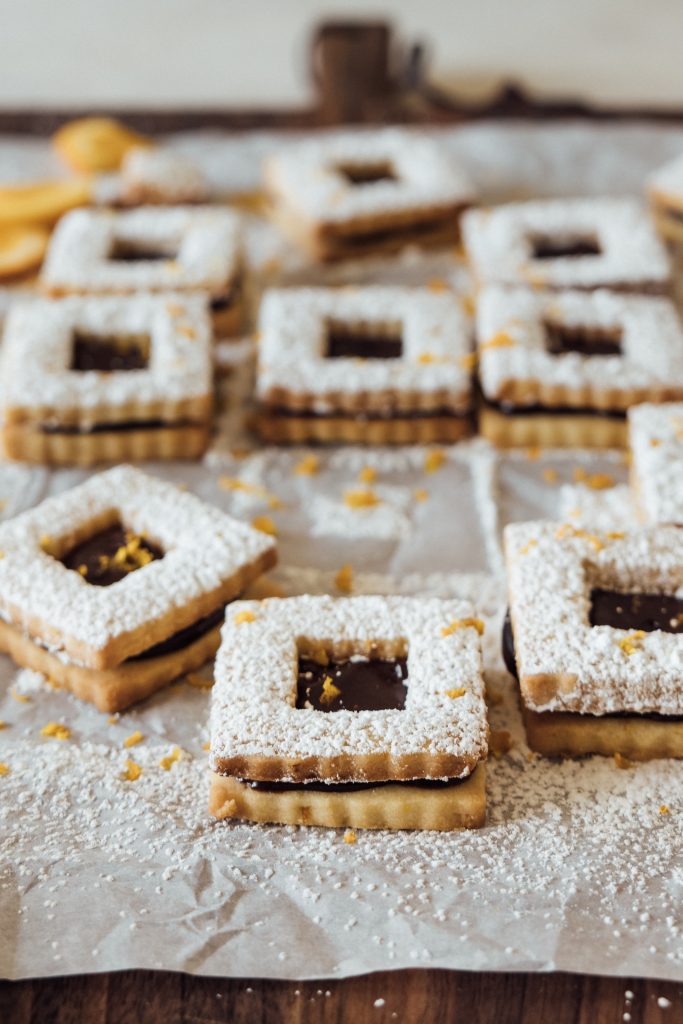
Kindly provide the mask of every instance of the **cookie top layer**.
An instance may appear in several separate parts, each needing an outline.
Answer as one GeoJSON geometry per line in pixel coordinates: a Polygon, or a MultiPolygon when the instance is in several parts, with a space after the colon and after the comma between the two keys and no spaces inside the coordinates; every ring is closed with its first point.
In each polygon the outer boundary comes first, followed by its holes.
{"type": "Polygon", "coordinates": [[[288,204],[312,221],[336,223],[382,214],[467,204],[475,199],[476,191],[465,172],[443,146],[418,132],[387,129],[383,131],[334,133],[307,140],[273,155],[265,163],[265,178],[267,186],[288,204]],[[355,185],[344,172],[344,168],[358,168],[384,167],[392,177],[355,185]]]}
{"type": "Polygon", "coordinates": [[[81,421],[89,415],[96,422],[113,417],[118,409],[121,418],[142,417],[150,406],[210,395],[212,383],[211,327],[205,298],[201,295],[71,297],[60,300],[39,300],[14,307],[7,318],[2,352],[3,406],[5,416],[14,419],[55,415],[77,409],[81,421]],[[94,347],[99,340],[124,347],[134,342],[148,350],[145,368],[104,372],[95,369],[82,371],[73,368],[75,347],[78,338],[89,338],[94,347]]]}
{"type": "Polygon", "coordinates": [[[465,247],[474,272],[481,283],[526,284],[534,287],[591,289],[605,287],[627,290],[666,290],[670,277],[669,259],[642,205],[633,199],[583,198],[512,203],[491,208],[467,211],[461,225],[465,247]],[[552,255],[568,251],[568,255],[552,255]]]}
{"type": "Polygon", "coordinates": [[[449,406],[466,412],[470,404],[470,326],[457,297],[449,292],[434,292],[428,288],[384,287],[379,286],[337,289],[313,288],[273,290],[267,293],[261,306],[257,393],[261,401],[325,412],[350,404],[357,408],[449,406]],[[398,340],[401,352],[394,358],[329,357],[329,334],[335,328],[352,336],[355,330],[361,342],[364,334],[398,340]]]}
{"type": "Polygon", "coordinates": [[[590,626],[591,592],[598,589],[623,593],[662,594],[683,598],[683,535],[676,528],[659,526],[631,532],[592,533],[570,525],[543,521],[509,525],[504,532],[509,596],[520,685],[524,702],[535,711],[562,711],[598,715],[620,712],[683,715],[683,692],[680,682],[683,665],[683,634],[658,631],[642,632],[603,625],[590,626]]]}
{"type": "Polygon", "coordinates": [[[647,522],[683,525],[683,403],[671,403],[662,405],[644,404],[629,410],[629,433],[632,456],[632,473],[636,488],[638,505],[647,522]]]}
{"type": "Polygon", "coordinates": [[[540,292],[520,287],[489,286],[480,293],[476,321],[480,376],[484,395],[491,400],[513,399],[532,405],[544,391],[555,406],[574,405],[618,410],[641,400],[683,397],[683,331],[674,305],[665,298],[617,294],[608,290],[540,292]],[[614,346],[618,354],[588,354],[593,347],[602,352],[614,346]],[[563,350],[563,337],[568,349],[563,350]]]}
{"type": "Polygon", "coordinates": [[[42,284],[51,293],[84,292],[115,292],[202,289],[218,295],[225,290],[238,268],[240,252],[238,215],[229,210],[207,207],[161,207],[154,206],[119,212],[93,209],[80,209],[69,212],[60,220],[52,237],[42,272],[42,284]],[[141,258],[133,258],[137,251],[141,258]]]}
{"type": "Polygon", "coordinates": [[[647,181],[647,189],[650,194],[661,201],[670,201],[677,205],[683,204],[683,153],[668,162],[654,172],[647,181]]]}
{"type": "Polygon", "coordinates": [[[202,202],[208,198],[209,190],[205,176],[197,164],[182,154],[166,148],[145,146],[131,148],[124,157],[121,169],[121,184],[122,200],[139,202],[141,197],[148,196],[153,202],[184,203],[202,202]]]}
{"type": "Polygon", "coordinates": [[[167,636],[186,625],[194,603],[214,591],[275,546],[269,537],[169,483],[128,466],[122,465],[90,477],[85,483],[47,500],[0,526],[0,615],[76,662],[82,652],[103,650],[114,639],[170,615],[167,636]],[[93,587],[77,572],[67,568],[59,559],[72,545],[118,521],[136,535],[149,537],[164,553],[164,557],[152,562],[109,587],[93,587]]]}
{"type": "Polygon", "coordinates": [[[413,762],[419,766],[412,777],[424,777],[429,761],[458,763],[465,776],[487,752],[487,729],[479,634],[470,605],[461,601],[399,597],[354,597],[306,596],[232,604],[222,634],[222,643],[216,661],[211,716],[211,761],[218,772],[239,762],[267,777],[285,777],[288,769],[306,767],[308,776],[333,778],[340,761],[348,762],[344,776],[362,779],[367,758],[381,758],[390,771],[383,778],[404,777],[413,762]],[[394,658],[407,655],[407,690],[404,709],[321,712],[296,706],[298,657],[340,659],[359,657],[394,658]]]}

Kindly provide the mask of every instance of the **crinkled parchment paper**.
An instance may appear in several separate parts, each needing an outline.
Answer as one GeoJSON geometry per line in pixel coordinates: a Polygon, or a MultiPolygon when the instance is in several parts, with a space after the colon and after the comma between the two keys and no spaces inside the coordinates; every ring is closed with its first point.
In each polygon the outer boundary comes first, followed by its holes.
{"type": "MultiPolygon", "coordinates": [[[[476,600],[487,623],[485,639],[492,728],[511,732],[512,748],[488,766],[488,826],[479,832],[447,835],[358,832],[356,845],[344,844],[341,832],[212,822],[207,815],[207,689],[181,680],[140,707],[111,719],[0,657],[0,760],[9,770],[0,779],[0,974],[15,977],[134,968],[163,968],[210,974],[311,978],[413,966],[492,970],[564,970],[683,979],[682,914],[683,764],[660,760],[621,771],[609,758],[555,763],[533,757],[525,745],[513,688],[499,658],[499,630],[505,599],[499,540],[501,525],[513,519],[565,514],[627,518],[628,492],[570,491],[578,474],[608,473],[621,484],[627,474],[619,455],[578,453],[497,455],[481,440],[450,449],[442,465],[429,473],[423,449],[321,451],[319,473],[306,477],[293,472],[302,452],[265,450],[231,455],[241,435],[238,392],[249,389],[249,341],[224,354],[241,365],[225,389],[231,400],[213,450],[201,465],[178,464],[149,467],[246,520],[270,514],[279,530],[281,562],[269,579],[288,593],[334,591],[337,570],[351,563],[356,591],[466,595],[476,600]],[[352,510],[342,500],[366,464],[377,468],[378,507],[352,510]],[[69,740],[45,738],[40,729],[53,720],[69,727],[69,740]],[[143,767],[136,781],[122,779],[126,757],[143,767]],[[159,763],[178,746],[183,754],[168,770],[159,763]],[[138,729],[145,739],[129,749],[123,741],[138,729]]],[[[479,179],[487,200],[514,196],[637,191],[646,172],[683,148],[683,133],[648,126],[544,127],[483,124],[442,135],[479,179]]],[[[246,216],[251,260],[274,279],[425,281],[440,275],[467,289],[463,268],[445,257],[407,255],[398,262],[312,272],[252,213],[246,216]]],[[[176,137],[170,142],[200,159],[221,191],[250,191],[256,185],[259,158],[279,140],[271,134],[232,138],[213,134],[176,137]]],[[[82,479],[83,473],[0,465],[0,496],[7,517],[82,479]]],[[[56,170],[42,142],[0,141],[0,178],[39,177],[56,170]]]]}

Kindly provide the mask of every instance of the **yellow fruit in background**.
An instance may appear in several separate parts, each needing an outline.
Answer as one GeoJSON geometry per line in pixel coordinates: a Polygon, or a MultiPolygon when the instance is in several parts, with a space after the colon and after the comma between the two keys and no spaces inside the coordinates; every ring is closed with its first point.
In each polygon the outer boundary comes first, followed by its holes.
{"type": "Polygon", "coordinates": [[[44,256],[50,236],[48,228],[38,225],[14,225],[10,226],[0,226],[0,278],[17,276],[28,272],[39,266],[44,256]]]}
{"type": "Polygon", "coordinates": [[[12,225],[24,225],[36,222],[53,224],[66,212],[75,207],[90,203],[92,193],[90,178],[80,178],[62,181],[44,181],[30,184],[0,187],[0,227],[12,225]]]}
{"type": "Polygon", "coordinates": [[[150,141],[114,119],[106,117],[90,117],[71,121],[62,126],[52,137],[53,146],[61,158],[75,171],[85,173],[113,171],[118,169],[125,154],[132,146],[150,145],[150,141]]]}

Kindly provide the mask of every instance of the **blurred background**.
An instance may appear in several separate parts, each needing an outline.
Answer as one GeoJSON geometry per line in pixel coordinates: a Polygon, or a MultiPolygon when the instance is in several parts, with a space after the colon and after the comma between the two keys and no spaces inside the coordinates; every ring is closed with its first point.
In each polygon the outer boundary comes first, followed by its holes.
{"type": "Polygon", "coordinates": [[[419,60],[410,48],[423,43],[422,68],[428,61],[430,82],[455,102],[479,104],[492,101],[504,83],[519,83],[537,100],[577,99],[608,108],[683,110],[683,76],[681,72],[681,0],[468,0],[383,0],[331,4],[314,0],[36,0],[4,0],[0,42],[0,112],[24,110],[195,108],[296,111],[308,109],[316,94],[308,45],[320,22],[361,18],[391,22],[394,32],[390,57],[392,74],[416,77],[419,60]]]}

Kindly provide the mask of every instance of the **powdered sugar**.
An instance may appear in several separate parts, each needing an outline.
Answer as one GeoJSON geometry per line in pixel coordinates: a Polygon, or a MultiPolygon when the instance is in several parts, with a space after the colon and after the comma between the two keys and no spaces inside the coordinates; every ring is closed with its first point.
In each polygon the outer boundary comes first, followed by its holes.
{"type": "Polygon", "coordinates": [[[209,190],[207,181],[200,167],[189,158],[167,147],[133,147],[124,156],[121,171],[121,194],[124,202],[135,202],[148,201],[172,204],[202,202],[208,198],[209,190]]]}
{"type": "Polygon", "coordinates": [[[633,461],[632,471],[637,503],[645,519],[652,523],[683,523],[683,403],[673,403],[660,406],[645,403],[629,412],[629,435],[633,461]]]}

